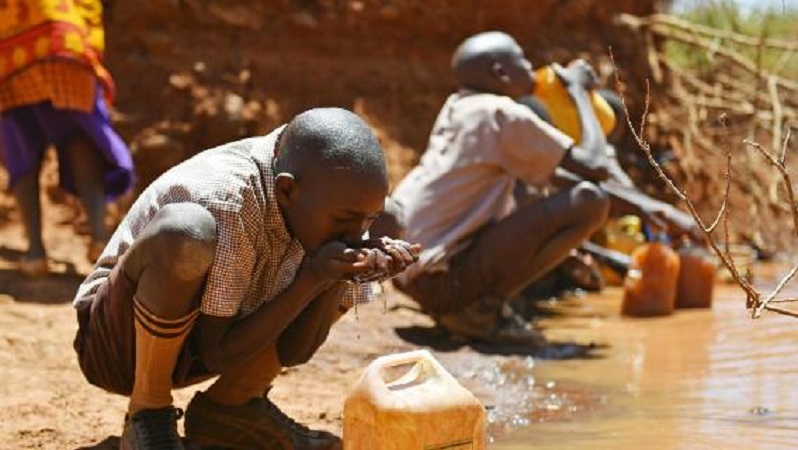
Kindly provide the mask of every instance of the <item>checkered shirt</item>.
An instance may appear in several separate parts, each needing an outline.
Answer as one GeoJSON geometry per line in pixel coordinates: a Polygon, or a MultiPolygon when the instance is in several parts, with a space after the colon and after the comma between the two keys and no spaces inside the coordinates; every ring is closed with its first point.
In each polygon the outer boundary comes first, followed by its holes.
{"type": "MultiPolygon", "coordinates": [[[[74,304],[89,301],[121,256],[133,243],[160,208],[167,204],[186,202],[201,204],[213,215],[217,223],[218,240],[215,259],[209,271],[201,304],[201,313],[222,317],[247,316],[282,292],[293,281],[305,254],[299,242],[291,237],[285,225],[274,196],[274,179],[272,168],[276,139],[282,129],[278,129],[267,136],[247,139],[204,151],[164,173],[141,194],[112,237],[92,272],[79,288],[74,304]]],[[[351,284],[341,300],[342,307],[350,307],[357,303],[369,302],[375,298],[374,286],[351,284]]]]}

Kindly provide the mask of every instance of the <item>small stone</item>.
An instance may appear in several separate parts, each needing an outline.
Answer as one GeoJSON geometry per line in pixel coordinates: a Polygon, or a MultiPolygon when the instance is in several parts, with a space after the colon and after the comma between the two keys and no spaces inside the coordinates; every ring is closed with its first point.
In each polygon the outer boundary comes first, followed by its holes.
{"type": "Polygon", "coordinates": [[[189,87],[193,82],[193,78],[188,74],[172,74],[169,78],[169,82],[172,87],[179,90],[183,90],[189,87]]]}
{"type": "Polygon", "coordinates": [[[757,406],[752,408],[749,412],[753,415],[760,416],[765,416],[771,414],[772,411],[768,408],[763,406],[757,406]]]}

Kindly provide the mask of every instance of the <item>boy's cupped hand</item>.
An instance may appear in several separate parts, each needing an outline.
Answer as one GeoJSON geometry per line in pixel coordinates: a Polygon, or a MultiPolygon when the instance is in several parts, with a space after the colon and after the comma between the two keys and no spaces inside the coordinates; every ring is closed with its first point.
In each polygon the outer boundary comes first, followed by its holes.
{"type": "Polygon", "coordinates": [[[359,250],[360,261],[369,268],[368,272],[357,274],[351,281],[360,282],[383,281],[396,276],[418,260],[422,247],[418,244],[413,244],[400,240],[386,237],[364,240],[359,250]]]}
{"type": "Polygon", "coordinates": [[[391,278],[401,273],[417,260],[421,252],[421,244],[412,244],[399,239],[394,239],[387,237],[364,240],[360,250],[365,257],[372,269],[371,274],[377,279],[382,279],[391,278]],[[368,258],[372,258],[370,262],[368,258]]]}
{"type": "Polygon", "coordinates": [[[324,281],[349,280],[361,283],[372,281],[380,281],[394,277],[406,269],[409,265],[418,260],[421,249],[420,245],[385,237],[377,239],[371,239],[363,242],[361,248],[352,248],[340,241],[331,241],[324,245],[314,254],[308,257],[308,267],[315,276],[324,281]]]}

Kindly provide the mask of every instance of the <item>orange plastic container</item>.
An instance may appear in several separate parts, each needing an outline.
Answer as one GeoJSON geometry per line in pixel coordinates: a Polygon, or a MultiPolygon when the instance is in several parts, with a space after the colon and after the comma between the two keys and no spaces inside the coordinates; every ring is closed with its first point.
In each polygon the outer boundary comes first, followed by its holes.
{"type": "Polygon", "coordinates": [[[680,260],[680,267],[675,304],[675,308],[710,308],[712,304],[713,292],[717,269],[711,256],[706,249],[688,243],[677,250],[680,260]]]}
{"type": "Polygon", "coordinates": [[[661,241],[646,244],[636,249],[631,256],[632,261],[624,283],[624,296],[622,306],[622,315],[642,317],[658,316],[671,314],[674,309],[680,262],[679,257],[667,244],[661,241]]]}
{"type": "MultiPolygon", "coordinates": [[[[628,215],[615,219],[609,219],[604,226],[593,237],[596,243],[608,249],[623,253],[630,256],[634,250],[645,243],[645,238],[642,232],[642,221],[638,216],[628,215]]],[[[607,284],[613,286],[622,286],[624,281],[623,275],[619,275],[618,272],[599,261],[599,267],[604,278],[607,284]]]]}
{"type": "Polygon", "coordinates": [[[435,360],[426,349],[411,352],[380,357],[370,364],[345,402],[343,434],[344,450],[473,450],[485,450],[485,410],[481,403],[435,360]]]}

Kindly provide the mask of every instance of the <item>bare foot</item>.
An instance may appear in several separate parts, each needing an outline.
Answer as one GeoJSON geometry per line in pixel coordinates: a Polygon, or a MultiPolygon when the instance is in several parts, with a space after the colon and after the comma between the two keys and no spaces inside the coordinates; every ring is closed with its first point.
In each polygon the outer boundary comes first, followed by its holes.
{"type": "Polygon", "coordinates": [[[24,275],[29,277],[36,278],[47,276],[49,273],[49,265],[46,257],[42,257],[38,258],[23,258],[18,261],[18,270],[24,275]]]}

